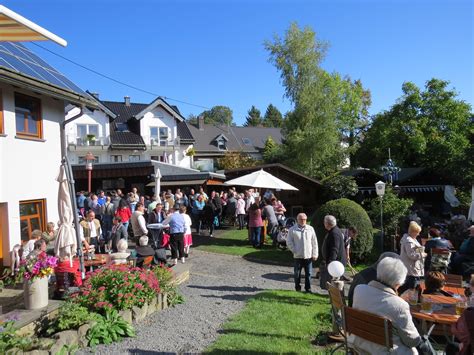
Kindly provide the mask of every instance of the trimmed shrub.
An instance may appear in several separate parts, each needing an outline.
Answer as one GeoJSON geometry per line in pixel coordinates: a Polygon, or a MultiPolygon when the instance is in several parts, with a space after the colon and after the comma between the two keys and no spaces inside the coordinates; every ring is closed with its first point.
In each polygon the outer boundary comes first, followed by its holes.
{"type": "Polygon", "coordinates": [[[343,198],[342,199],[334,200],[327,202],[318,209],[312,222],[312,225],[316,231],[319,245],[321,246],[327,232],[324,227],[324,215],[333,215],[337,220],[337,224],[340,229],[352,226],[357,228],[358,234],[351,247],[351,259],[357,261],[369,256],[373,245],[373,230],[371,221],[366,211],[360,205],[353,201],[343,198]]]}

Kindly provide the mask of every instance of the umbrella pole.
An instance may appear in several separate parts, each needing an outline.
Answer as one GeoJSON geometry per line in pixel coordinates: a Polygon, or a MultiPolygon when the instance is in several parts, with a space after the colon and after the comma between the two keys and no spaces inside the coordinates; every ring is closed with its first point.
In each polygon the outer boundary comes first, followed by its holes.
{"type": "Polygon", "coordinates": [[[76,233],[77,249],[77,256],[79,257],[80,265],[80,269],[82,279],[86,278],[85,277],[84,259],[82,249],[82,243],[80,237],[79,228],[80,228],[77,211],[77,204],[75,188],[75,182],[73,176],[72,170],[67,156],[62,159],[62,164],[64,165],[67,179],[68,179],[69,185],[70,194],[73,211],[74,224],[76,233]]]}

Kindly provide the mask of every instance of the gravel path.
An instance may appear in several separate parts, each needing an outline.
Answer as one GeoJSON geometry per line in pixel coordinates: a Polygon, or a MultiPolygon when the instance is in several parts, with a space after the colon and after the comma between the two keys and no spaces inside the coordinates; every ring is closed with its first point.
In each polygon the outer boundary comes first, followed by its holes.
{"type": "Polygon", "coordinates": [[[235,314],[242,309],[248,298],[265,289],[293,289],[292,268],[287,266],[267,265],[248,261],[240,257],[202,252],[194,249],[187,261],[190,265],[190,280],[179,288],[185,299],[185,303],[154,314],[141,323],[136,325],[137,337],[129,338],[109,346],[100,346],[95,349],[96,354],[153,354],[168,353],[201,352],[215,340],[222,325],[230,316],[235,314]]]}

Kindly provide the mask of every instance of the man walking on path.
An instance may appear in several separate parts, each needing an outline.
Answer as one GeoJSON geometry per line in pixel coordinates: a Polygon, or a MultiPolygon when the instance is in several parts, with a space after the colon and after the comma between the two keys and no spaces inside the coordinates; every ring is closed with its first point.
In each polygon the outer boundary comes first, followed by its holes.
{"type": "Polygon", "coordinates": [[[312,226],[306,225],[307,218],[306,214],[300,213],[297,217],[297,223],[289,229],[287,243],[288,248],[292,251],[294,259],[294,278],[296,291],[301,291],[300,281],[301,279],[301,272],[304,267],[305,273],[305,292],[311,292],[311,283],[310,283],[312,271],[312,262],[317,260],[318,254],[318,247],[316,234],[312,226]]]}
{"type": "Polygon", "coordinates": [[[331,215],[326,215],[324,218],[324,227],[328,232],[325,237],[322,247],[322,259],[320,267],[320,287],[323,289],[327,289],[326,283],[332,279],[328,272],[327,267],[332,261],[339,261],[346,267],[346,252],[344,246],[344,237],[341,231],[337,226],[337,222],[335,217],[331,215]]]}
{"type": "Polygon", "coordinates": [[[181,262],[185,264],[184,245],[185,219],[179,212],[180,205],[175,205],[173,209],[173,213],[167,217],[163,224],[165,226],[169,225],[170,231],[170,239],[172,258],[172,265],[176,265],[179,257],[181,262]]]}

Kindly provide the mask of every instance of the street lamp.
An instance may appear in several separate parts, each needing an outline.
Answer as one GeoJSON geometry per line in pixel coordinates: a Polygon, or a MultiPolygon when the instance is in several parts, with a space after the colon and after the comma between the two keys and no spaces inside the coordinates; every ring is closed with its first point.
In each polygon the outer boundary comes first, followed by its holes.
{"type": "Polygon", "coordinates": [[[85,167],[88,172],[88,192],[91,192],[91,182],[92,174],[93,164],[95,160],[95,156],[90,152],[88,152],[85,157],[85,167]]]}
{"type": "Polygon", "coordinates": [[[381,212],[380,216],[381,236],[381,254],[383,251],[384,238],[383,227],[383,197],[385,193],[385,188],[386,184],[382,181],[378,181],[375,185],[376,192],[377,194],[380,198],[380,202],[381,212]]]}

